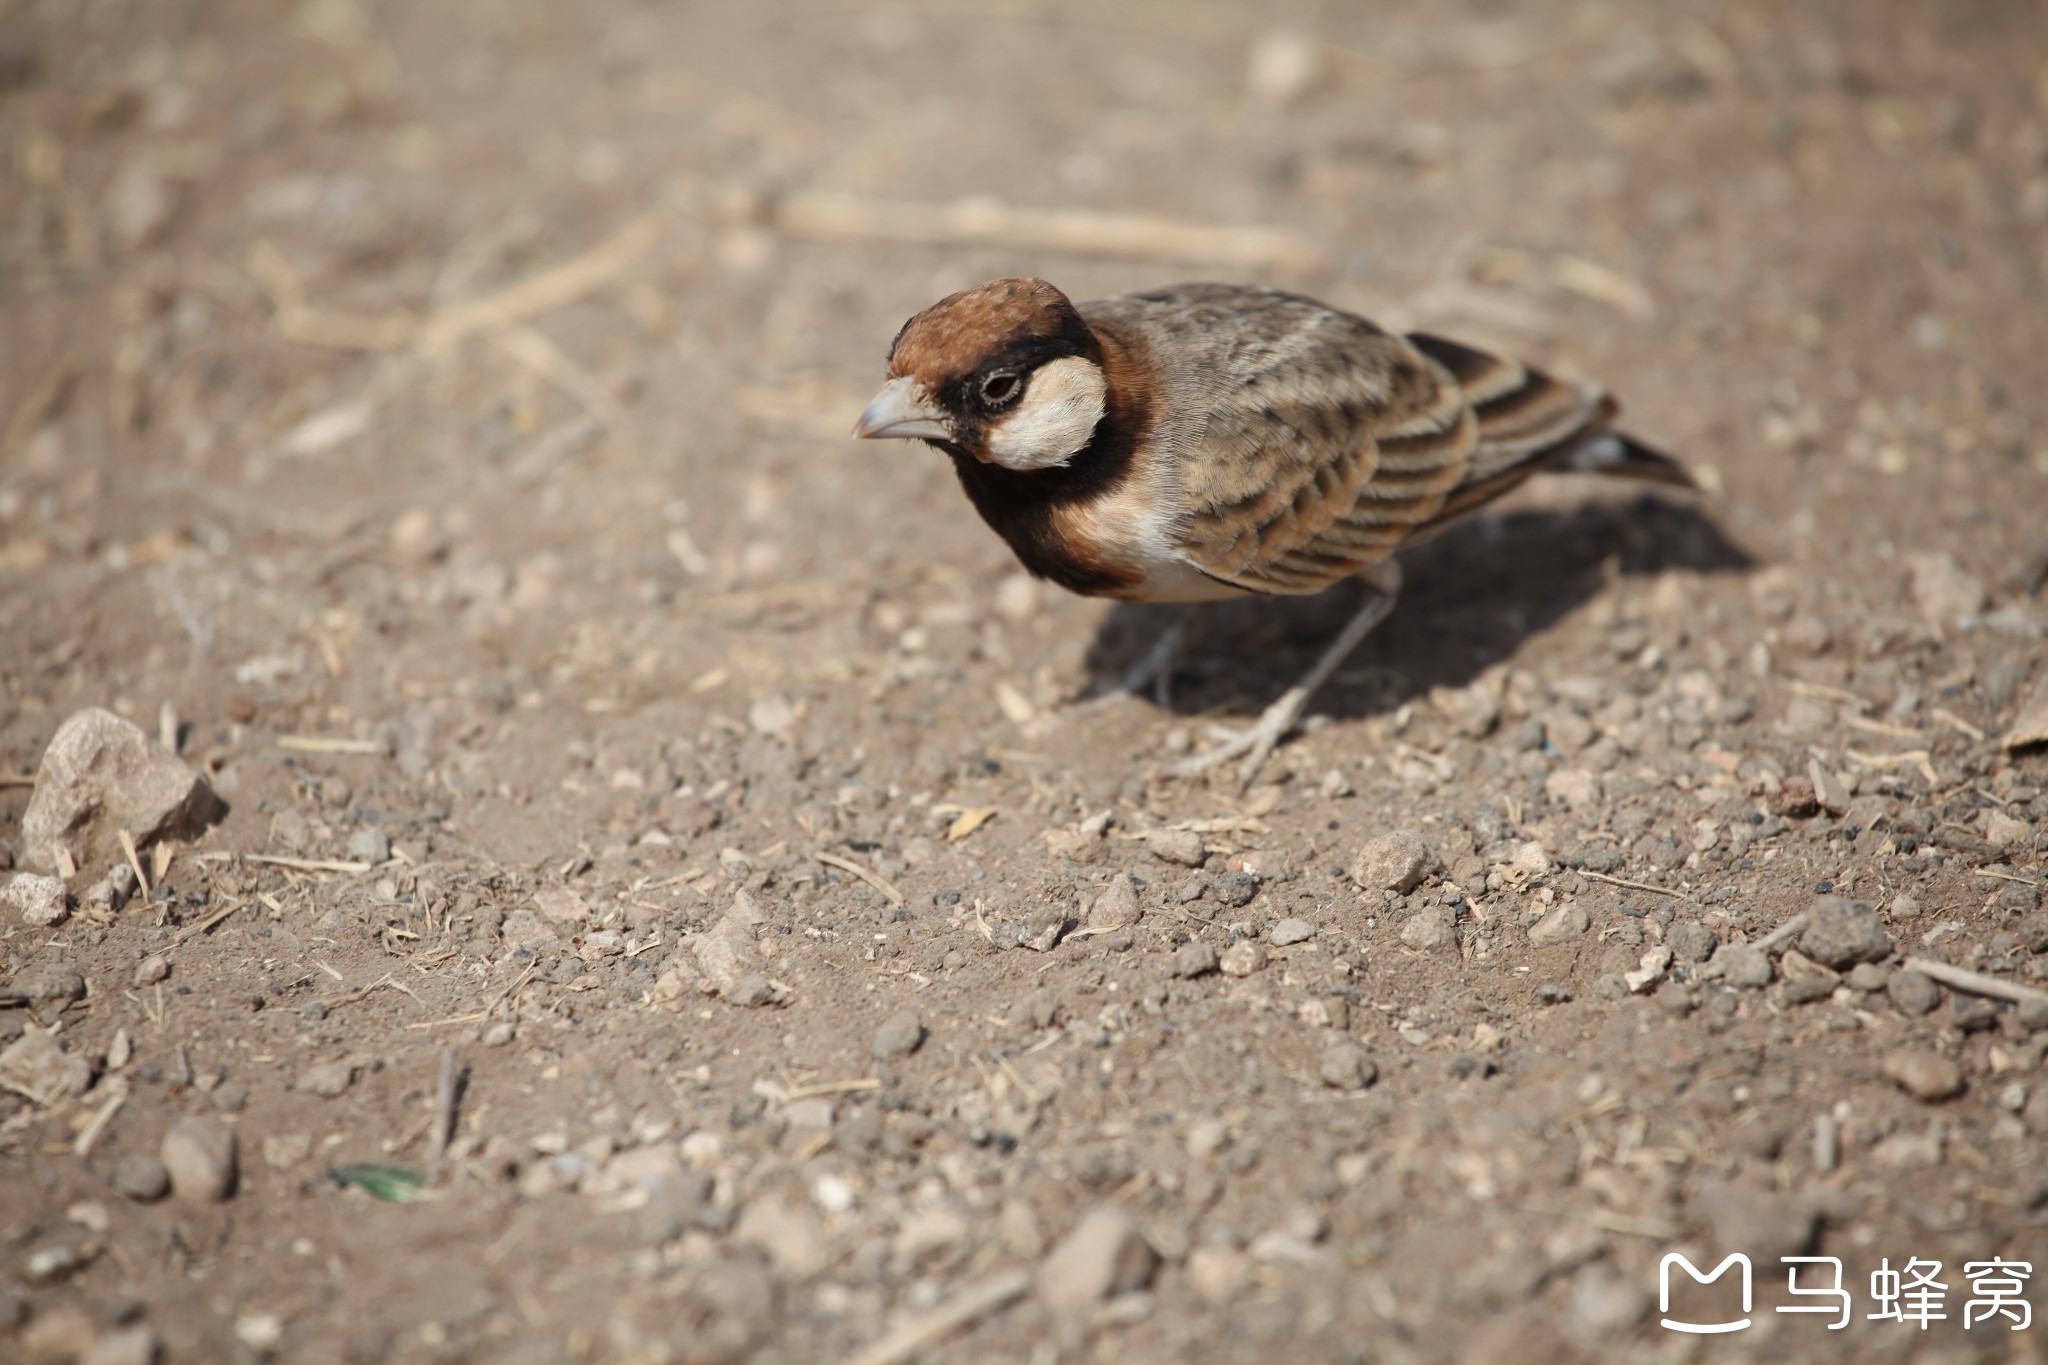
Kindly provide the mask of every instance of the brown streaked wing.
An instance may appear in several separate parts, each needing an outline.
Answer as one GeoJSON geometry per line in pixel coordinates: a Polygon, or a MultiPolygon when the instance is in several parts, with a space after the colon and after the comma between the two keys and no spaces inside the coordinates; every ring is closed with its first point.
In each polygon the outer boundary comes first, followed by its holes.
{"type": "Polygon", "coordinates": [[[1313,593],[1387,557],[1414,527],[1430,519],[1461,480],[1478,438],[1478,425],[1451,372],[1398,338],[1355,316],[1287,299],[1288,332],[1240,355],[1241,373],[1230,377],[1229,400],[1212,411],[1201,441],[1179,463],[1193,516],[1181,543],[1203,572],[1254,592],[1313,593]]]}

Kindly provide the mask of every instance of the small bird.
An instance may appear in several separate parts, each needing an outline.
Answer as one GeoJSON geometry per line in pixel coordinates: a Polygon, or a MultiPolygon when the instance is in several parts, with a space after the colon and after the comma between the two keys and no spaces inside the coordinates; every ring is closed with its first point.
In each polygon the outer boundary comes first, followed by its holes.
{"type": "MultiPolygon", "coordinates": [[[[1516,361],[1424,333],[1401,335],[1316,300],[1274,289],[1191,283],[1079,304],[1040,278],[1004,278],[950,295],[906,321],[889,349],[887,381],[856,422],[854,437],[923,439],[949,456],[970,501],[1031,573],[1082,594],[1161,604],[1314,593],[1355,576],[1370,585],[1369,599],[1309,671],[1247,730],[1169,771],[1184,776],[1241,756],[1240,791],[1300,718],[1309,699],[1393,606],[1401,584],[1396,552],[1436,533],[1544,469],[1590,472],[1695,487],[1682,465],[1610,428],[1619,405],[1596,386],[1561,381],[1516,361]]],[[[1146,663],[1163,670],[1179,638],[1172,630],[1146,663]]]]}

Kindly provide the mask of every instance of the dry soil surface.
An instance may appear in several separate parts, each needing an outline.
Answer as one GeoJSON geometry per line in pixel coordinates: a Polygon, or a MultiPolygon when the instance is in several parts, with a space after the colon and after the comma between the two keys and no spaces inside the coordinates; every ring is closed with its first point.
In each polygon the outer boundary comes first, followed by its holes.
{"type": "Polygon", "coordinates": [[[65,718],[101,706],[171,740],[230,808],[204,834],[136,848],[151,885],[117,906],[109,813],[88,820],[66,902],[22,881],[0,911],[0,1358],[42,1361],[1113,1361],[2039,1361],[1971,1263],[2048,1260],[2048,922],[2041,917],[2048,757],[2003,741],[2047,683],[2048,41],[2030,0],[1453,4],[549,4],[539,0],[10,0],[0,15],[0,845],[26,875],[32,779],[65,718]],[[1355,599],[1238,604],[1200,622],[1167,699],[1085,699],[1142,652],[1166,618],[1063,596],[1021,576],[930,450],[846,440],[899,321],[947,290],[1006,273],[1045,274],[1079,297],[1197,277],[1259,280],[1522,353],[1620,392],[1633,427],[1701,472],[1698,500],[1555,480],[1409,559],[1410,592],[1248,794],[1153,774],[1281,691],[1355,599]],[[1658,1303],[1660,1257],[1754,1260],[1755,1321],[1713,1340],[1659,1326],[1730,1309],[1704,1288],[1658,1303]],[[1795,1254],[1837,1258],[1854,1321],[1776,1313],[1795,1254]],[[1942,1319],[1883,1320],[1871,1275],[1936,1260],[1942,1319]]]}

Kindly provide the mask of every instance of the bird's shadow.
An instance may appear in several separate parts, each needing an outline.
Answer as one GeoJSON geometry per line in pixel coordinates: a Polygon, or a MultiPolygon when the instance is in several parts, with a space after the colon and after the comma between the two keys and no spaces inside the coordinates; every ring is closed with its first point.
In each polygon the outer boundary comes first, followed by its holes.
{"type": "MultiPolygon", "coordinates": [[[[1755,561],[1694,506],[1646,494],[1627,501],[1600,501],[1563,509],[1525,510],[1468,523],[1403,554],[1404,585],[1398,605],[1311,702],[1311,710],[1342,719],[1382,713],[1440,686],[1461,687],[1601,592],[1612,574],[1651,575],[1675,568],[1709,573],[1742,571],[1755,561]]],[[[1365,585],[1347,582],[1314,596],[1247,598],[1210,608],[1194,618],[1173,670],[1169,706],[1175,713],[1254,712],[1302,677],[1364,601],[1365,585]]],[[[1114,688],[1183,608],[1120,603],[1104,618],[1086,656],[1089,695],[1114,688]]]]}

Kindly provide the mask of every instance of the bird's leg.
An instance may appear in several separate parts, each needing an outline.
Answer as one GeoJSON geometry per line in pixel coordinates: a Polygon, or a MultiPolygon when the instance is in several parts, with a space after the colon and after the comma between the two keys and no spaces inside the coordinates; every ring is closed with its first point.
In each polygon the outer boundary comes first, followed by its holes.
{"type": "Polygon", "coordinates": [[[1275,746],[1299,722],[1309,700],[1381,620],[1391,611],[1399,592],[1401,577],[1397,563],[1388,559],[1360,576],[1369,583],[1371,595],[1305,676],[1265,710],[1258,722],[1218,747],[1166,769],[1166,776],[1186,777],[1243,755],[1236,786],[1240,794],[1246,790],[1275,746]]]}
{"type": "Polygon", "coordinates": [[[1124,673],[1112,687],[1089,700],[1099,703],[1127,695],[1140,695],[1150,687],[1156,704],[1162,709],[1170,709],[1170,688],[1173,666],[1178,660],[1194,617],[1194,609],[1184,609],[1176,613],[1173,620],[1145,654],[1124,673]]]}

